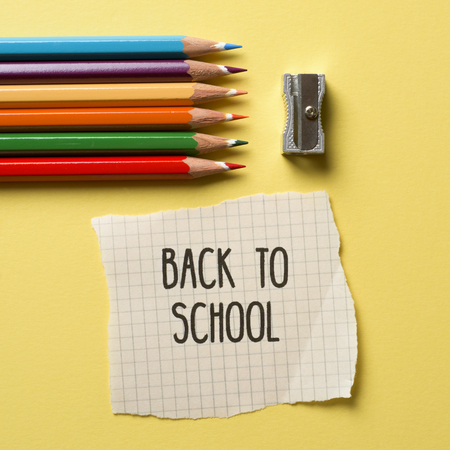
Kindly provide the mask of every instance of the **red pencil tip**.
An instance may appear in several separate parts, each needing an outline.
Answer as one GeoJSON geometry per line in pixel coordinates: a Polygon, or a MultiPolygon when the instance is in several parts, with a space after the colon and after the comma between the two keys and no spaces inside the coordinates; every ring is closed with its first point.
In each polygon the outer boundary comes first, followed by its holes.
{"type": "Polygon", "coordinates": [[[248,118],[249,116],[240,115],[232,114],[232,120],[237,120],[245,118],[248,118]]]}
{"type": "Polygon", "coordinates": [[[231,170],[233,170],[241,168],[245,168],[247,166],[243,165],[230,163],[225,163],[226,166],[231,170]]]}
{"type": "Polygon", "coordinates": [[[241,95],[248,94],[248,92],[244,90],[236,90],[236,94],[235,94],[236,96],[241,95]]]}

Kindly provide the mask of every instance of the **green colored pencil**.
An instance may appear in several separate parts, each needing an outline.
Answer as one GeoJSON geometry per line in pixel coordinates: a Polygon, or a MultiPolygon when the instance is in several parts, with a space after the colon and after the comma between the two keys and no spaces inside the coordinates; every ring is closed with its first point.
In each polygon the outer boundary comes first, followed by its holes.
{"type": "Polygon", "coordinates": [[[38,156],[59,155],[63,156],[90,155],[113,155],[117,154],[138,155],[177,155],[196,156],[218,150],[245,144],[245,141],[230,139],[192,132],[70,132],[64,133],[0,133],[0,156],[38,156]]]}

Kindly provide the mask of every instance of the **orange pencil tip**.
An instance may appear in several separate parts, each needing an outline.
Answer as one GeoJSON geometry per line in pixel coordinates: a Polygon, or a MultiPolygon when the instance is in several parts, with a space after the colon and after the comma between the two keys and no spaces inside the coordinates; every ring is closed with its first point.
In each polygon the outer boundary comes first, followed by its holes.
{"type": "Polygon", "coordinates": [[[248,94],[248,92],[244,90],[236,90],[236,94],[235,94],[236,96],[241,95],[248,94]]]}
{"type": "Polygon", "coordinates": [[[237,120],[245,118],[248,118],[249,116],[240,115],[232,114],[232,120],[237,120]]]}
{"type": "Polygon", "coordinates": [[[247,166],[243,165],[230,163],[225,163],[227,167],[231,170],[233,170],[241,168],[245,168],[247,166]]]}

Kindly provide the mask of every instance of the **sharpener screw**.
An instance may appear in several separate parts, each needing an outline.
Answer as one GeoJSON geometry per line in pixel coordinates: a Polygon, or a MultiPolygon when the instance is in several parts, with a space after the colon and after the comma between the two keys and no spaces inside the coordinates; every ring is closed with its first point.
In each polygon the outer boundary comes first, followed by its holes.
{"type": "Polygon", "coordinates": [[[312,106],[307,106],[305,109],[305,115],[307,118],[312,120],[317,118],[318,116],[318,109],[312,106]]]}

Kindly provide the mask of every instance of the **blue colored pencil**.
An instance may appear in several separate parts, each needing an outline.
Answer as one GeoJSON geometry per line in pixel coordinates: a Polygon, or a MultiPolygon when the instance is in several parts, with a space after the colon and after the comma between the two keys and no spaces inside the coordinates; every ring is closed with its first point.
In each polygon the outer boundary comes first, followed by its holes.
{"type": "Polygon", "coordinates": [[[241,47],[237,45],[214,41],[195,38],[180,35],[178,36],[135,36],[115,37],[111,36],[93,37],[60,37],[0,38],[0,61],[40,61],[63,60],[121,60],[144,59],[184,59],[241,47]]]}

